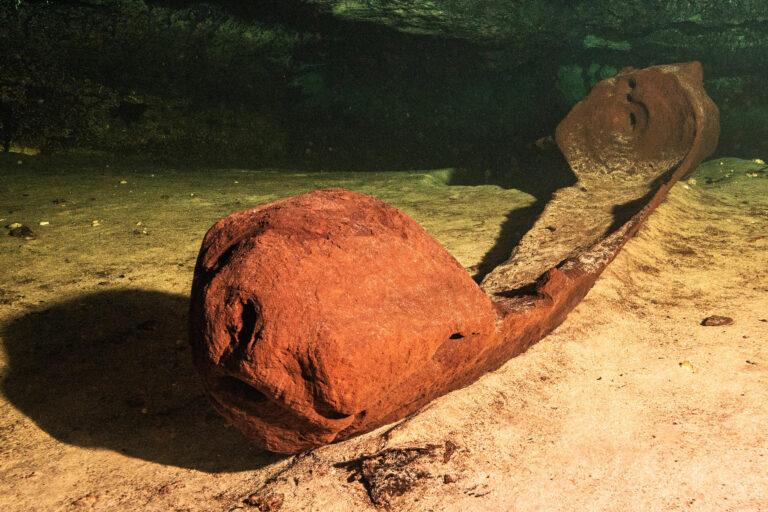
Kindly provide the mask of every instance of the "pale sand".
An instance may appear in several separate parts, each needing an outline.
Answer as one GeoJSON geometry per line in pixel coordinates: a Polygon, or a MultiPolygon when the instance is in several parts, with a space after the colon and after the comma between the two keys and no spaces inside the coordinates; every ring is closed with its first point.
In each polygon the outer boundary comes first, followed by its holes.
{"type": "Polygon", "coordinates": [[[285,174],[233,170],[195,171],[83,169],[77,172],[54,172],[30,159],[21,166],[4,164],[0,184],[0,225],[23,221],[39,235],[36,241],[0,238],[0,307],[2,394],[0,401],[0,510],[210,510],[251,509],[241,501],[253,492],[282,494],[284,510],[375,510],[364,486],[342,462],[389,448],[440,446],[427,455],[392,471],[392,477],[416,483],[390,503],[393,510],[768,510],[768,179],[756,163],[732,160],[708,162],[695,176],[696,184],[680,183],[565,323],[531,350],[470,386],[438,399],[421,412],[395,426],[290,459],[259,453],[211,411],[198,387],[185,344],[186,301],[195,256],[204,231],[218,217],[238,209],[317,187],[342,186],[373,194],[412,214],[469,268],[492,246],[507,211],[527,207],[535,199],[521,192],[491,186],[469,187],[445,186],[426,174],[285,174]],[[734,317],[734,326],[701,327],[699,321],[712,313],[734,317]],[[459,446],[448,462],[442,462],[445,441],[459,446]],[[704,177],[727,179],[707,185],[704,177]]]}

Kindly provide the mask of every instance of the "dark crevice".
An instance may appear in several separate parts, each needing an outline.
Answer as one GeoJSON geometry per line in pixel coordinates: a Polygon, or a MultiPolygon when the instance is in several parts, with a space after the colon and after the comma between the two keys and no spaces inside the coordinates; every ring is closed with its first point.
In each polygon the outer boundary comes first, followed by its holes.
{"type": "Polygon", "coordinates": [[[346,414],[337,410],[325,400],[317,388],[317,378],[318,370],[311,358],[306,361],[299,359],[298,361],[300,368],[300,374],[305,384],[305,388],[308,394],[311,398],[313,402],[313,408],[317,414],[327,419],[334,420],[338,420],[348,418],[351,414],[346,414]]]}
{"type": "Polygon", "coordinates": [[[229,262],[238,246],[238,243],[233,243],[222,252],[216,259],[215,263],[207,269],[206,274],[210,280],[217,272],[221,268],[225,267],[229,262]]]}
{"type": "Polygon", "coordinates": [[[243,303],[241,317],[242,322],[241,327],[237,334],[237,338],[238,346],[247,346],[254,338],[256,326],[258,319],[258,310],[255,304],[251,299],[243,303]]]}
{"type": "Polygon", "coordinates": [[[229,396],[252,403],[263,403],[268,401],[268,398],[261,392],[252,386],[237,378],[230,376],[222,376],[217,383],[220,390],[221,391],[229,396]]]}
{"type": "Polygon", "coordinates": [[[509,298],[531,297],[538,295],[538,289],[539,281],[536,281],[515,289],[496,292],[494,295],[498,297],[509,298]]]}
{"type": "Polygon", "coordinates": [[[232,318],[227,326],[230,337],[230,345],[227,350],[221,357],[221,364],[225,367],[235,367],[239,365],[241,361],[249,359],[249,350],[255,340],[259,339],[263,325],[260,314],[260,309],[258,305],[253,299],[250,298],[245,300],[241,299],[235,299],[240,301],[240,306],[239,318],[232,318]]]}

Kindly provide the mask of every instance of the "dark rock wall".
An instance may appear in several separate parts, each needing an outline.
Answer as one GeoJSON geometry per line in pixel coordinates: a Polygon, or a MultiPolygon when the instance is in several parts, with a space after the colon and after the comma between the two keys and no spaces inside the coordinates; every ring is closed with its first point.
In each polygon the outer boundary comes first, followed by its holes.
{"type": "Polygon", "coordinates": [[[48,1],[0,0],[0,139],[47,150],[84,149],[192,160],[297,165],[315,168],[407,168],[448,165],[504,166],[536,139],[551,132],[557,121],[593,84],[627,65],[642,67],[658,63],[696,59],[704,62],[708,90],[722,108],[723,122],[721,152],[749,157],[768,149],[768,92],[763,85],[768,75],[768,0],[694,1],[432,0],[262,0],[258,1],[110,0],[48,1]]]}
{"type": "Polygon", "coordinates": [[[300,35],[277,27],[241,22],[217,8],[204,5],[182,9],[156,7],[129,1],[123,2],[20,2],[1,10],[0,55],[0,99],[18,127],[14,138],[23,143],[52,150],[76,147],[106,150],[203,156],[212,152],[238,152],[246,156],[267,156],[281,153],[285,142],[281,119],[272,117],[286,100],[286,62],[300,35]]]}

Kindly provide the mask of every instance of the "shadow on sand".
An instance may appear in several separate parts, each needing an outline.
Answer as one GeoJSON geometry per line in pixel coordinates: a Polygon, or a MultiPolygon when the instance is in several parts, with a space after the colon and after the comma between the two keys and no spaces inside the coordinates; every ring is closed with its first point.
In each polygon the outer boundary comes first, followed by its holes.
{"type": "Polygon", "coordinates": [[[478,283],[497,266],[509,258],[523,237],[534,225],[557,190],[574,185],[577,179],[562,154],[557,149],[520,151],[515,156],[497,157],[486,162],[476,163],[457,168],[447,185],[474,185],[489,184],[508,189],[517,189],[533,196],[537,199],[532,205],[525,208],[509,211],[501,226],[500,233],[491,249],[485,254],[473,273],[473,277],[478,283]]]}
{"type": "Polygon", "coordinates": [[[106,448],[148,461],[209,472],[223,472],[255,469],[277,461],[279,456],[263,452],[249,444],[236,429],[228,427],[208,404],[193,368],[187,342],[187,319],[188,297],[151,291],[122,290],[91,294],[22,316],[10,322],[3,334],[10,367],[1,387],[7,398],[41,428],[59,441],[82,447],[106,448]]]}

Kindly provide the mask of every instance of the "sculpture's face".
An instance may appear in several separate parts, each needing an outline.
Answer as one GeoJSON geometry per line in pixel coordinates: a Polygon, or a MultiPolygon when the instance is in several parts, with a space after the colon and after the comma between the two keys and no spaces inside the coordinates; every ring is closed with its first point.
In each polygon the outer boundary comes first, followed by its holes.
{"type": "Polygon", "coordinates": [[[624,70],[615,77],[598,83],[584,100],[575,106],[557,130],[558,143],[579,179],[587,180],[612,175],[623,180],[651,181],[676,166],[686,157],[696,136],[695,118],[692,114],[693,106],[689,100],[691,85],[701,86],[699,65],[687,64],[683,65],[657,67],[640,70],[624,70]],[[682,75],[688,80],[679,80],[682,75]]]}

